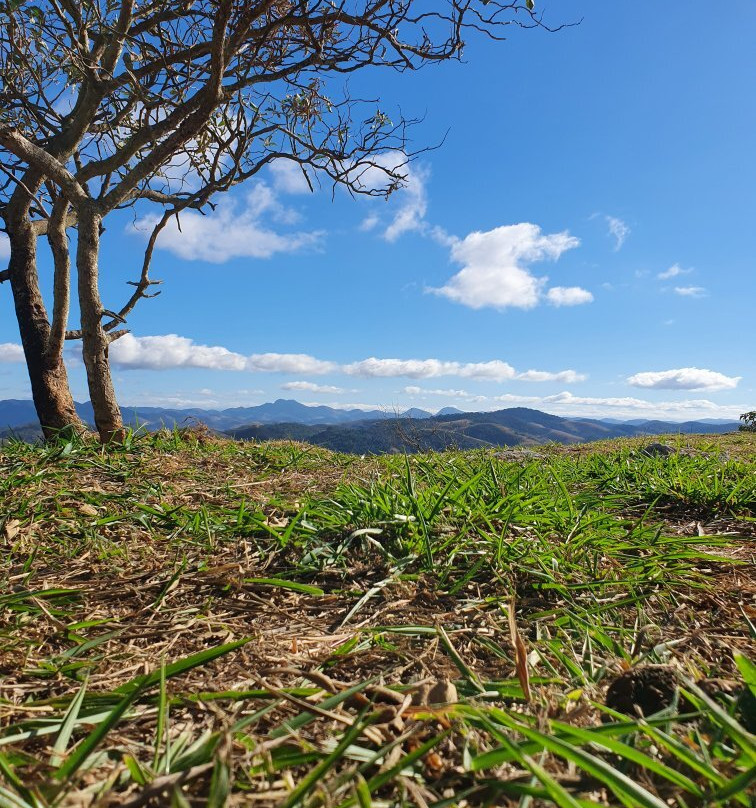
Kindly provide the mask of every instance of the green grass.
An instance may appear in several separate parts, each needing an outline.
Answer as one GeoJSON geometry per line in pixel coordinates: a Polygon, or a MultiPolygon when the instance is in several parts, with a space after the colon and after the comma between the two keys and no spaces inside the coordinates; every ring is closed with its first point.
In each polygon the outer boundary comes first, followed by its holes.
{"type": "Polygon", "coordinates": [[[750,805],[756,776],[753,553],[756,539],[756,438],[749,434],[668,439],[679,451],[668,458],[647,458],[638,439],[574,447],[541,446],[536,454],[486,451],[360,458],[291,443],[241,444],[208,440],[199,433],[132,437],[123,447],[102,449],[83,442],[44,447],[13,443],[0,448],[0,674],[0,807],[89,805],[424,806],[659,806],[750,805]],[[676,669],[681,687],[677,699],[656,715],[623,715],[604,706],[607,685],[624,669],[660,663],[676,669]],[[444,691],[443,705],[427,696],[444,691]]]}

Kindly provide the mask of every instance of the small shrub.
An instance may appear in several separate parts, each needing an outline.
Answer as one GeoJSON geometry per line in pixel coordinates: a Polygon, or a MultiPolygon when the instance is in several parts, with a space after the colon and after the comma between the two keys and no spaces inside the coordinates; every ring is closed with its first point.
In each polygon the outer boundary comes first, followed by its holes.
{"type": "Polygon", "coordinates": [[[756,432],[756,410],[753,411],[747,412],[740,415],[739,420],[743,421],[743,424],[739,426],[739,431],[756,432]]]}

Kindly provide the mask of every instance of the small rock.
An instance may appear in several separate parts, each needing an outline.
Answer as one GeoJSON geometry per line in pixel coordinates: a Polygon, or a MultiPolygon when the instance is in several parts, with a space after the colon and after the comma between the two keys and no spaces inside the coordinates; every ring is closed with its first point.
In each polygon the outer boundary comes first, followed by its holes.
{"type": "Polygon", "coordinates": [[[648,716],[668,707],[673,703],[677,692],[678,682],[675,669],[665,665],[649,665],[638,667],[625,672],[619,676],[610,684],[606,698],[606,706],[616,711],[636,717],[639,712],[644,716],[648,716]]]}
{"type": "Polygon", "coordinates": [[[675,451],[672,447],[656,442],[658,443],[650,443],[641,450],[641,454],[642,454],[648,457],[665,457],[675,453],[675,451]]]}
{"type": "Polygon", "coordinates": [[[435,683],[430,689],[428,693],[428,705],[457,703],[458,696],[455,684],[447,679],[442,679],[435,683]]]}

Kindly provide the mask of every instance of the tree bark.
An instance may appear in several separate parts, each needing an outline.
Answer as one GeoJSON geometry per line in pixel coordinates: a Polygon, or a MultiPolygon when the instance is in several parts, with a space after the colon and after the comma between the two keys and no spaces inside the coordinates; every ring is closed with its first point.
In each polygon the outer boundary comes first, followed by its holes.
{"type": "Polygon", "coordinates": [[[80,434],[87,429],[76,413],[61,349],[50,351],[50,326],[38,282],[36,259],[36,246],[37,236],[27,215],[23,214],[14,219],[7,217],[6,222],[11,251],[8,271],[21,338],[31,385],[33,400],[45,439],[53,439],[70,430],[80,434]]]}
{"type": "Polygon", "coordinates": [[[103,327],[102,318],[104,311],[98,288],[99,232],[101,217],[90,202],[79,206],[78,241],[76,258],[78,278],[78,294],[81,313],[81,325],[84,363],[86,370],[89,390],[97,430],[103,443],[122,442],[125,436],[125,432],[112,381],[108,358],[109,338],[103,327]]]}

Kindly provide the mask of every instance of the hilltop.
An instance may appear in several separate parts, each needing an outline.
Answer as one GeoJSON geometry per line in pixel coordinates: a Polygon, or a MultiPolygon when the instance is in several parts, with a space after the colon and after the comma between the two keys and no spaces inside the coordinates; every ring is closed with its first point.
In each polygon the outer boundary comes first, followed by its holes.
{"type": "Polygon", "coordinates": [[[85,442],[33,447],[19,442],[0,448],[0,536],[5,544],[0,619],[4,706],[0,729],[3,799],[18,806],[215,804],[296,805],[517,805],[527,797],[542,805],[656,806],[748,805],[747,788],[753,776],[756,711],[746,682],[756,689],[751,663],[756,585],[756,442],[752,434],[666,438],[673,452],[664,458],[643,452],[648,439],[633,438],[580,445],[360,458],[294,442],[238,443],[199,430],[134,437],[124,446],[107,450],[85,442]],[[626,669],[649,671],[663,684],[621,692],[626,669]]]}

